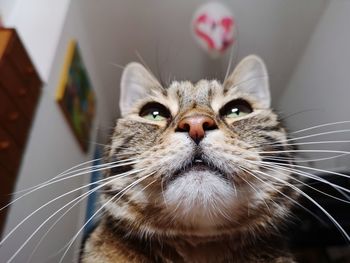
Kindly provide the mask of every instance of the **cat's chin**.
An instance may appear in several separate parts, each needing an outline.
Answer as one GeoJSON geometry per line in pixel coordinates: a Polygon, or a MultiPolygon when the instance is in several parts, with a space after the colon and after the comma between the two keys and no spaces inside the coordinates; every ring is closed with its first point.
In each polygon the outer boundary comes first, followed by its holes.
{"type": "Polygon", "coordinates": [[[195,226],[204,228],[209,227],[213,227],[226,224],[233,219],[232,216],[233,212],[240,206],[240,201],[236,194],[234,186],[229,182],[218,172],[208,169],[203,169],[202,167],[199,169],[191,169],[178,175],[178,176],[169,182],[164,190],[164,197],[167,208],[171,214],[172,218],[186,225],[195,226]]]}

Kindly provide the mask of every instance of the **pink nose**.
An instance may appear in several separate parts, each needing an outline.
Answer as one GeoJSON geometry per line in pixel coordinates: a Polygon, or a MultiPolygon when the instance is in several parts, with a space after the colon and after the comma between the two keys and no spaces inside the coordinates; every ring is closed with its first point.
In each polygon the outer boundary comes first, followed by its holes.
{"type": "Polygon", "coordinates": [[[218,128],[215,122],[212,118],[204,115],[194,115],[192,116],[186,117],[184,118],[179,122],[177,131],[188,132],[190,137],[194,140],[196,144],[200,144],[198,143],[204,138],[206,130],[210,130],[218,128]]]}

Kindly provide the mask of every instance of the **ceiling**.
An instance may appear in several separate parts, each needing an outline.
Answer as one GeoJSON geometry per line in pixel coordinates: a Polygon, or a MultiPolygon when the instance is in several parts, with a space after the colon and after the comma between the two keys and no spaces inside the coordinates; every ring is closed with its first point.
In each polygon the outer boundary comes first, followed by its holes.
{"type": "MultiPolygon", "coordinates": [[[[119,82],[121,69],[113,64],[124,65],[130,61],[139,60],[136,51],[140,54],[145,62],[156,74],[166,80],[173,79],[188,79],[195,81],[201,78],[221,78],[225,74],[229,54],[220,60],[212,60],[198,48],[190,33],[190,23],[193,12],[202,3],[207,1],[193,0],[170,0],[124,1],[106,0],[102,1],[90,0],[81,0],[83,3],[80,10],[83,24],[87,32],[87,36],[101,82],[103,93],[111,111],[111,119],[118,115],[117,103],[119,82]]],[[[275,106],[279,95],[288,82],[294,68],[312,32],[328,2],[327,0],[295,0],[291,1],[275,0],[233,0],[224,2],[232,9],[239,28],[238,47],[234,63],[246,55],[253,53],[257,54],[265,60],[270,73],[272,95],[275,106]]]]}

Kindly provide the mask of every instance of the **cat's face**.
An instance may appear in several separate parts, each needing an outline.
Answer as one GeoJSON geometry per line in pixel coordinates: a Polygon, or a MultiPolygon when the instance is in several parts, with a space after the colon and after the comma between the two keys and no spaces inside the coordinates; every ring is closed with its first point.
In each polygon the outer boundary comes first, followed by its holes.
{"type": "MultiPolygon", "coordinates": [[[[123,116],[117,123],[111,144],[107,151],[107,161],[126,160],[126,165],[119,165],[110,171],[108,176],[121,175],[107,185],[103,200],[108,211],[114,218],[148,233],[169,234],[183,234],[207,236],[242,230],[267,229],[286,216],[291,202],[280,194],[289,194],[278,180],[289,180],[288,174],[275,173],[261,168],[260,164],[268,154],[263,154],[274,149],[273,142],[286,140],[286,133],[269,107],[270,99],[266,68],[262,61],[253,55],[243,60],[225,82],[202,80],[195,84],[188,82],[174,82],[168,87],[164,88],[139,64],[130,64],[123,72],[121,98],[121,108],[123,116]]],[[[279,144],[279,149],[284,147],[279,144]]]]}

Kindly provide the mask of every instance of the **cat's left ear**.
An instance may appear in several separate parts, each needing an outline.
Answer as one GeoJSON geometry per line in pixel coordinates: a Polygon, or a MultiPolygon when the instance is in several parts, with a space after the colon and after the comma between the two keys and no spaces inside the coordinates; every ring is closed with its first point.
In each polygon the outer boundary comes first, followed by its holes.
{"type": "Polygon", "coordinates": [[[152,90],[161,88],[161,85],[155,77],[142,65],[136,62],[132,62],[127,65],[123,71],[121,79],[120,90],[120,98],[119,105],[122,117],[128,114],[137,101],[141,99],[146,97],[152,90]]]}
{"type": "Polygon", "coordinates": [[[263,108],[270,108],[271,98],[269,84],[268,73],[265,64],[261,58],[255,55],[249,55],[242,60],[238,65],[230,76],[225,80],[224,85],[225,89],[235,88],[243,93],[246,93],[255,98],[263,108]]]}

